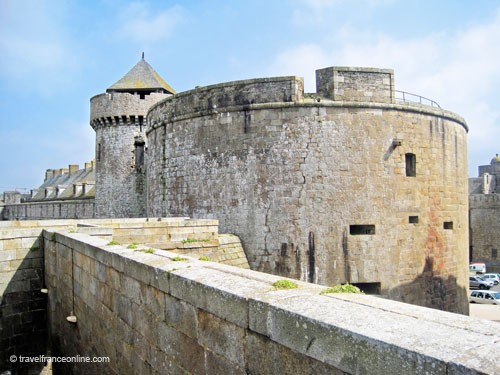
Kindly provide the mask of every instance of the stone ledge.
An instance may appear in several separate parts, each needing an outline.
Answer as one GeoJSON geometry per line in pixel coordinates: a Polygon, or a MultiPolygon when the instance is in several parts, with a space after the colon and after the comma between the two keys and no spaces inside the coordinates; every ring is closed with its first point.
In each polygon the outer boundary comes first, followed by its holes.
{"type": "MultiPolygon", "coordinates": [[[[500,372],[500,364],[496,360],[500,347],[500,325],[467,317],[365,295],[319,295],[324,286],[297,281],[299,288],[290,290],[276,290],[271,285],[281,277],[209,262],[204,262],[189,258],[184,261],[172,260],[178,255],[167,251],[157,250],[152,254],[125,249],[120,246],[105,246],[104,240],[78,233],[57,233],[56,240],[75,247],[80,251],[96,258],[106,266],[111,267],[146,286],[150,285],[198,309],[214,315],[223,323],[236,325],[239,329],[227,327],[228,332],[245,329],[289,350],[329,365],[347,373],[402,374],[428,373],[432,374],[451,373],[475,373],[494,374],[500,372]],[[164,280],[161,285],[157,278],[164,280]]],[[[213,341],[206,336],[203,341],[207,343],[213,341]]],[[[237,357],[240,365],[244,359],[237,357]]]]}

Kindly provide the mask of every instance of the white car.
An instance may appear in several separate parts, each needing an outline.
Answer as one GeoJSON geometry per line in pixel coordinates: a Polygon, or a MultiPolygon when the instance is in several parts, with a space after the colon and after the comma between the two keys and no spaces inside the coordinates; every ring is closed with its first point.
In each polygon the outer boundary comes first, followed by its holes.
{"type": "Polygon", "coordinates": [[[500,292],[496,291],[492,291],[476,290],[477,291],[472,291],[469,298],[470,303],[492,304],[496,305],[500,305],[500,292]]]}
{"type": "Polygon", "coordinates": [[[493,281],[494,283],[494,285],[498,285],[500,281],[499,275],[491,273],[487,273],[487,274],[480,275],[482,279],[493,281]]]}

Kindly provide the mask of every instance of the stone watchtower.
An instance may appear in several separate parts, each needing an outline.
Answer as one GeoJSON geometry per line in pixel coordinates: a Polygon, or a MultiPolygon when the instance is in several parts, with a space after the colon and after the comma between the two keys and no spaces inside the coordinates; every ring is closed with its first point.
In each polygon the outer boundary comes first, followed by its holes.
{"type": "Polygon", "coordinates": [[[107,89],[105,93],[92,97],[90,101],[90,124],[96,133],[96,191],[95,195],[96,209],[96,217],[140,217],[145,216],[145,180],[144,153],[146,149],[146,140],[145,133],[147,112],[152,105],[176,93],[156,72],[144,59],[144,53],[142,59],[122,78],[107,89]]]}

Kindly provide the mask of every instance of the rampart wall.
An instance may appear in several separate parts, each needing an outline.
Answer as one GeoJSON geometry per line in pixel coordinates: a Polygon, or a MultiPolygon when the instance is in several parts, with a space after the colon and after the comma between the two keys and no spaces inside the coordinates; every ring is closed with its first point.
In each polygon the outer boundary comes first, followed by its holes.
{"type": "Polygon", "coordinates": [[[95,203],[94,199],[83,199],[79,200],[68,200],[37,202],[28,202],[12,205],[5,205],[2,215],[2,220],[31,220],[54,219],[90,219],[95,217],[95,203]]]}
{"type": "Polygon", "coordinates": [[[328,68],[317,76],[331,82],[318,81],[318,94],[303,94],[302,78],[288,77],[241,81],[201,88],[171,97],[152,107],[148,114],[148,215],[184,215],[202,218],[218,218],[222,231],[237,234],[241,239],[253,269],[323,284],[350,282],[368,290],[394,299],[467,314],[467,247],[468,243],[466,145],[467,126],[462,118],[450,112],[426,106],[394,103],[392,72],[387,70],[351,70],[328,68]]]}
{"type": "MultiPolygon", "coordinates": [[[[46,221],[42,224],[26,221],[20,222],[0,222],[0,373],[14,367],[21,373],[27,373],[28,369],[21,363],[13,363],[9,360],[11,355],[35,356],[47,353],[47,295],[40,292],[44,284],[44,273],[43,240],[41,235],[44,228],[52,228],[63,225],[66,229],[66,223],[46,221]]],[[[43,364],[28,365],[31,370],[40,370],[43,364]]]]}
{"type": "Polygon", "coordinates": [[[51,356],[109,357],[109,362],[54,364],[54,370],[77,374],[100,373],[175,373],[216,374],[225,373],[246,374],[292,373],[375,374],[497,374],[500,370],[496,354],[500,348],[500,329],[496,324],[463,316],[363,295],[323,294],[325,287],[297,281],[298,289],[282,290],[272,287],[279,277],[211,262],[202,261],[157,249],[152,253],[143,244],[133,249],[111,243],[114,231],[140,235],[166,224],[171,233],[193,235],[199,227],[201,235],[210,236],[211,222],[171,218],[162,223],[142,221],[142,230],[137,219],[125,220],[57,221],[0,223],[3,239],[0,245],[2,278],[7,264],[15,269],[15,277],[10,276],[2,297],[2,336],[2,345],[8,336],[11,344],[1,346],[2,366],[11,365],[10,356],[46,354],[44,330],[48,328],[51,356]],[[33,277],[19,265],[36,259],[35,269],[40,268],[42,246],[45,268],[44,279],[39,272],[33,277]],[[15,286],[27,291],[32,298],[19,301],[20,295],[13,295],[15,286]],[[33,306],[29,317],[13,310],[33,306]],[[32,327],[39,327],[40,340],[34,341],[32,327]],[[45,286],[48,292],[40,298],[40,288],[45,286]],[[17,248],[15,260],[12,248],[17,248]]]}
{"type": "MultiPolygon", "coordinates": [[[[235,236],[219,235],[217,222],[213,220],[190,220],[186,218],[156,218],[149,220],[145,219],[103,220],[53,220],[0,222],[0,372],[11,370],[15,373],[35,373],[43,367],[44,363],[32,364],[20,361],[19,357],[35,357],[48,354],[52,348],[47,328],[53,323],[47,317],[47,296],[45,292],[47,271],[44,272],[44,263],[52,266],[53,277],[62,278],[67,282],[72,276],[60,261],[48,259],[43,244],[42,231],[60,230],[66,233],[82,233],[100,238],[106,244],[120,241],[132,251],[137,253],[154,252],[151,248],[153,243],[170,249],[178,257],[184,259],[187,254],[202,259],[211,259],[218,262],[248,268],[241,244],[235,236]],[[10,361],[11,356],[16,356],[17,361],[10,361]]],[[[74,281],[88,288],[86,281],[79,277],[74,281]]],[[[53,241],[55,235],[51,232],[48,240],[53,241]]]]}
{"type": "Polygon", "coordinates": [[[477,194],[469,196],[469,209],[470,231],[471,257],[474,261],[486,263],[488,272],[500,272],[500,194],[477,194]]]}

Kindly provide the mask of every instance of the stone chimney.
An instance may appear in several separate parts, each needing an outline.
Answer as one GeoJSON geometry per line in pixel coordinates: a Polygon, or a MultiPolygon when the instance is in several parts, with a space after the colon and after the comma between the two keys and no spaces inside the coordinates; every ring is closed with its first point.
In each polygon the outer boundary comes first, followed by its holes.
{"type": "Polygon", "coordinates": [[[69,174],[70,176],[74,174],[78,171],[79,171],[79,165],[77,164],[69,164],[68,168],[69,170],[69,174]]]}
{"type": "Polygon", "coordinates": [[[48,181],[50,179],[54,176],[54,171],[51,169],[47,169],[45,175],[45,177],[44,182],[48,181]]]}

